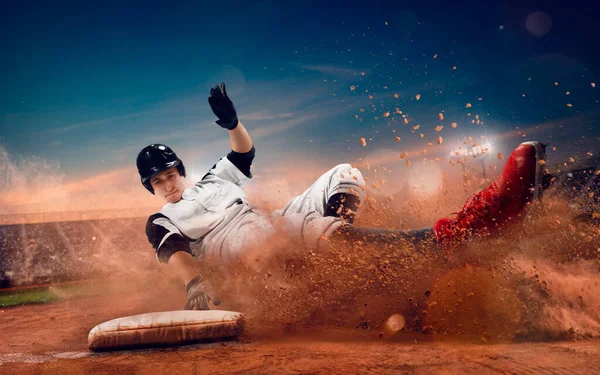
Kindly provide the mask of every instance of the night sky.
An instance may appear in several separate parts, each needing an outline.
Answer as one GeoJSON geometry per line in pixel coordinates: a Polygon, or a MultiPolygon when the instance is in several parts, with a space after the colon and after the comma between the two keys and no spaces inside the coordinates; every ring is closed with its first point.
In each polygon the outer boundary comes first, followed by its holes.
{"type": "MultiPolygon", "coordinates": [[[[429,147],[429,155],[446,157],[468,137],[492,144],[495,151],[509,153],[521,140],[540,139],[556,145],[555,163],[572,154],[578,161],[594,150],[600,131],[598,126],[600,77],[598,10],[582,2],[481,1],[419,2],[224,1],[220,2],[59,2],[5,2],[0,13],[2,58],[0,62],[0,144],[6,152],[0,163],[23,169],[26,163],[46,163],[67,182],[76,182],[130,167],[135,180],[135,156],[145,145],[156,142],[169,144],[199,175],[229,151],[226,132],[218,127],[206,99],[211,86],[223,81],[257,147],[256,172],[282,161],[282,156],[319,160],[328,165],[387,152],[410,153],[429,147]],[[360,146],[362,136],[368,141],[366,147],[360,146]],[[435,142],[440,135],[444,140],[441,146],[435,142]]],[[[0,186],[5,193],[13,187],[9,180],[0,186]]]]}

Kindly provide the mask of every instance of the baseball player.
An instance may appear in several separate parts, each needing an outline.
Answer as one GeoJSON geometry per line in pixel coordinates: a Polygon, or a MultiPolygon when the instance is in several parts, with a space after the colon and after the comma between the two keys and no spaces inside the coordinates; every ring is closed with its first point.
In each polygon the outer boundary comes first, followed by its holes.
{"type": "Polygon", "coordinates": [[[538,142],[523,142],[510,156],[499,178],[486,189],[470,197],[461,211],[454,218],[443,218],[436,221],[433,227],[409,231],[368,228],[352,225],[365,195],[365,181],[360,171],[348,164],[339,164],[323,174],[303,194],[292,199],[281,209],[270,215],[260,210],[249,201],[242,186],[252,178],[251,166],[255,153],[255,147],[249,134],[238,118],[236,110],[223,83],[211,89],[208,100],[211,108],[218,119],[216,123],[229,132],[231,151],[217,162],[199,182],[192,186],[187,185],[185,166],[172,149],[163,144],[153,144],[144,148],[138,155],[136,163],[144,188],[167,201],[161,210],[149,217],[145,232],[159,262],[164,263],[181,278],[189,295],[184,309],[207,310],[211,299],[214,305],[219,304],[218,298],[213,297],[208,281],[200,275],[194,259],[209,256],[230,260],[235,259],[246,249],[265,243],[275,232],[275,222],[279,222],[293,241],[309,249],[323,249],[329,242],[362,241],[390,246],[406,240],[416,244],[431,240],[437,246],[451,247],[475,237],[496,233],[502,227],[521,218],[525,207],[534,200],[541,197],[541,162],[545,157],[545,146],[538,142]]]}

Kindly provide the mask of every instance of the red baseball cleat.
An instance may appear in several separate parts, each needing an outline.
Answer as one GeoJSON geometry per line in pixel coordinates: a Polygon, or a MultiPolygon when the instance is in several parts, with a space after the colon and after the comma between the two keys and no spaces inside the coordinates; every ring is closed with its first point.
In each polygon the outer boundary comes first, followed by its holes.
{"type": "Polygon", "coordinates": [[[464,241],[476,236],[484,236],[496,233],[508,224],[520,221],[525,215],[524,208],[542,197],[543,161],[545,157],[545,145],[539,142],[526,142],[521,144],[512,152],[505,165],[500,176],[489,187],[478,193],[470,196],[460,212],[453,218],[441,218],[434,224],[434,235],[440,243],[456,243],[464,241]]]}

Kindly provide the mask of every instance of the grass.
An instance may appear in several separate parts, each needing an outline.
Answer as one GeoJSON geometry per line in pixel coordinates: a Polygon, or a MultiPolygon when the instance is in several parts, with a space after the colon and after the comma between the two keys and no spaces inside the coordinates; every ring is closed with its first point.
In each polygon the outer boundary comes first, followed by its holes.
{"type": "Polygon", "coordinates": [[[18,291],[2,292],[0,289],[0,307],[8,307],[26,304],[43,303],[47,303],[57,301],[62,299],[48,289],[50,288],[43,288],[41,289],[34,289],[18,291]]]}
{"type": "Polygon", "coordinates": [[[92,279],[73,282],[68,282],[31,288],[7,290],[0,289],[0,308],[29,304],[48,303],[68,299],[103,295],[131,290],[139,287],[137,283],[133,282],[127,286],[123,284],[122,280],[92,279]]]}
{"type": "Polygon", "coordinates": [[[40,286],[39,288],[10,290],[0,290],[0,308],[27,304],[48,303],[68,299],[103,294],[107,290],[102,288],[95,288],[97,281],[85,281],[74,283],[66,283],[47,286],[40,286]]]}

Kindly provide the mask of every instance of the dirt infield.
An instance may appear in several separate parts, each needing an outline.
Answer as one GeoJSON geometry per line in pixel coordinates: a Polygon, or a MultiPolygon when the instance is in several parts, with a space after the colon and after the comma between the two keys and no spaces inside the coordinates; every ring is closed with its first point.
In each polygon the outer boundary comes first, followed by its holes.
{"type": "Polygon", "coordinates": [[[73,299],[45,305],[31,305],[5,309],[0,312],[0,374],[36,374],[93,373],[97,374],[194,373],[350,373],[380,374],[391,373],[495,374],[499,373],[522,374],[600,374],[600,340],[590,340],[563,342],[509,344],[488,344],[461,342],[443,335],[404,332],[388,341],[379,338],[376,330],[350,329],[325,329],[308,333],[300,330],[282,337],[243,337],[237,341],[201,344],[179,347],[146,349],[98,353],[87,351],[87,334],[92,327],[99,323],[116,317],[152,311],[178,309],[185,296],[176,290],[165,287],[162,291],[148,291],[132,295],[124,293],[73,299]],[[152,307],[160,295],[162,308],[152,307]]]}

